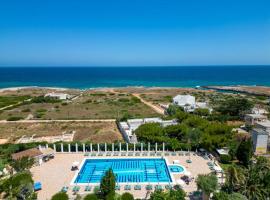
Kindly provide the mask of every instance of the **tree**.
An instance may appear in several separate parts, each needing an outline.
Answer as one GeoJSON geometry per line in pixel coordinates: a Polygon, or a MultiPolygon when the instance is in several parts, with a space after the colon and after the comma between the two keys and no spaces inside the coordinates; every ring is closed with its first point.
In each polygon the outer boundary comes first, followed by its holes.
{"type": "Polygon", "coordinates": [[[218,186],[218,181],[216,176],[212,174],[207,174],[209,175],[198,175],[197,181],[196,179],[198,189],[202,190],[204,194],[204,198],[207,199],[209,199],[210,194],[217,190],[218,186]]]}
{"type": "Polygon", "coordinates": [[[62,192],[60,192],[56,193],[56,194],[52,196],[51,200],[68,200],[68,195],[66,193],[62,192]]]}
{"type": "Polygon", "coordinates": [[[98,200],[98,198],[96,194],[89,194],[85,196],[84,199],[85,200],[98,200]]]}
{"type": "Polygon", "coordinates": [[[15,161],[11,162],[11,166],[17,171],[15,172],[19,172],[30,169],[33,165],[34,163],[34,159],[32,158],[26,157],[22,157],[22,158],[18,160],[13,160],[15,161]]]}
{"type": "Polygon", "coordinates": [[[103,198],[107,198],[105,197],[110,194],[110,195],[114,195],[115,193],[115,184],[116,186],[115,176],[112,170],[113,169],[109,169],[105,174],[102,179],[100,184],[100,188],[101,194],[103,198]]]}
{"type": "Polygon", "coordinates": [[[201,116],[208,116],[210,114],[209,109],[205,108],[197,108],[196,110],[195,108],[194,114],[201,116]]]}
{"type": "Polygon", "coordinates": [[[121,200],[134,200],[134,199],[133,195],[127,192],[123,193],[121,196],[121,200]]]}
{"type": "Polygon", "coordinates": [[[226,180],[225,187],[228,192],[231,193],[234,191],[238,191],[238,190],[243,183],[244,179],[243,173],[234,166],[232,165],[233,166],[229,166],[226,171],[226,180]]]}
{"type": "Polygon", "coordinates": [[[178,187],[175,187],[175,188],[168,191],[156,190],[152,193],[151,192],[150,200],[185,200],[185,197],[186,195],[182,188],[178,187]]]}
{"type": "Polygon", "coordinates": [[[22,197],[26,199],[32,196],[33,194],[33,181],[30,173],[28,172],[20,172],[22,173],[17,173],[9,178],[4,180],[1,182],[0,189],[0,193],[3,192],[5,193],[5,197],[7,197],[7,199],[11,199],[15,197],[17,198],[22,197]]]}
{"type": "Polygon", "coordinates": [[[247,167],[253,154],[253,150],[252,143],[250,139],[246,140],[245,140],[241,142],[237,150],[236,155],[236,156],[239,161],[240,162],[245,166],[247,167]]]}

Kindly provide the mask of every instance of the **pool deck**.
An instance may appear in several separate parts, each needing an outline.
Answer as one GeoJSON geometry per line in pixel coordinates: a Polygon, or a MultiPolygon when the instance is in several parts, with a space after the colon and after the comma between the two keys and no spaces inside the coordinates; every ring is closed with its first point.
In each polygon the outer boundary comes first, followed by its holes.
{"type": "MultiPolygon", "coordinates": [[[[36,166],[31,169],[33,176],[34,181],[40,181],[42,184],[42,190],[37,192],[39,200],[45,200],[50,199],[52,195],[60,191],[64,185],[69,187],[68,193],[71,199],[75,197],[72,191],[72,187],[71,182],[78,171],[71,171],[71,167],[74,161],[78,161],[81,164],[86,157],[83,153],[56,153],[55,158],[45,163],[40,166],[36,166]]],[[[190,156],[164,156],[168,163],[172,165],[174,160],[179,160],[179,164],[185,167],[186,170],[190,172],[192,177],[196,178],[198,174],[207,174],[211,172],[207,163],[209,161],[200,156],[191,154],[190,156]],[[186,163],[186,160],[190,158],[193,163],[186,163]]],[[[145,184],[142,183],[142,190],[134,190],[133,186],[129,192],[133,194],[135,198],[145,198],[148,192],[145,188],[145,184]]],[[[187,193],[195,191],[197,189],[195,180],[194,180],[188,184],[190,185],[183,184],[182,187],[187,193]]],[[[78,194],[82,195],[90,193],[93,191],[93,186],[91,192],[84,192],[84,187],[86,186],[81,186],[80,190],[78,194]]],[[[176,181],[180,179],[183,174],[171,174],[176,181]]],[[[122,193],[127,192],[122,185],[121,190],[116,193],[122,193]]],[[[128,158],[128,156],[115,156],[112,158],[128,158]]],[[[97,157],[89,157],[90,158],[110,158],[106,156],[101,157],[99,156],[97,157]]],[[[145,156],[132,156],[132,158],[142,158],[145,156]]],[[[160,158],[160,156],[155,156],[156,158],[160,158]]],[[[154,189],[155,184],[152,184],[154,189]]],[[[155,158],[152,155],[151,158],[155,158]]]]}

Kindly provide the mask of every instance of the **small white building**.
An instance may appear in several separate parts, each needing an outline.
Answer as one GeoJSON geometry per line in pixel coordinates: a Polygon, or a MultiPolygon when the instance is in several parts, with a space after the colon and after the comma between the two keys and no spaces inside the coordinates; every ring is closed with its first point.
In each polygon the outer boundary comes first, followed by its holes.
{"type": "Polygon", "coordinates": [[[187,112],[193,112],[195,110],[196,106],[196,104],[195,97],[190,95],[178,95],[173,98],[173,102],[174,104],[179,106],[183,108],[187,112]]]}
{"type": "Polygon", "coordinates": [[[268,143],[269,133],[268,133],[265,131],[261,129],[256,129],[256,128],[252,130],[251,135],[252,133],[252,137],[254,152],[257,154],[265,154],[267,151],[268,143]]]}
{"type": "Polygon", "coordinates": [[[48,93],[44,96],[47,97],[55,98],[61,100],[67,100],[72,98],[72,96],[68,94],[64,93],[56,93],[52,92],[54,93],[48,93]]]}
{"type": "Polygon", "coordinates": [[[255,125],[256,128],[262,129],[270,134],[270,121],[268,120],[263,120],[265,121],[256,122],[255,125]]]}
{"type": "Polygon", "coordinates": [[[150,123],[157,123],[161,124],[161,126],[165,127],[171,125],[176,125],[178,121],[174,120],[163,120],[160,118],[145,118],[143,119],[130,119],[126,121],[128,122],[120,122],[118,128],[119,126],[120,131],[122,134],[125,140],[130,143],[138,143],[137,138],[134,132],[137,128],[143,124],[150,123]]]}
{"type": "Polygon", "coordinates": [[[267,120],[267,116],[259,114],[246,114],[245,117],[245,124],[248,125],[255,125],[255,123],[262,122],[267,120]]]}
{"type": "Polygon", "coordinates": [[[255,108],[252,108],[251,112],[252,114],[256,114],[267,115],[268,113],[268,111],[262,108],[257,107],[253,107],[255,108]]]}

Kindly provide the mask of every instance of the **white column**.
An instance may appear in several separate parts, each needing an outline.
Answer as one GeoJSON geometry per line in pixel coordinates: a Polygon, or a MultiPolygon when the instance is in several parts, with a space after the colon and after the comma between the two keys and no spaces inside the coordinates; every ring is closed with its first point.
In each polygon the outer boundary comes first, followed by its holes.
{"type": "Polygon", "coordinates": [[[157,152],[157,143],[155,143],[155,152],[157,152]]]}
{"type": "Polygon", "coordinates": [[[112,143],[112,152],[114,152],[114,143],[112,143]]]}
{"type": "Polygon", "coordinates": [[[126,150],[128,153],[128,143],[126,143],[126,150]]]}
{"type": "Polygon", "coordinates": [[[71,144],[68,144],[68,151],[70,154],[71,150],[71,144]]]}
{"type": "Polygon", "coordinates": [[[47,143],[46,146],[47,150],[49,147],[47,143]]]}
{"type": "Polygon", "coordinates": [[[78,153],[78,144],[76,143],[75,145],[76,153],[78,153]]]}
{"type": "Polygon", "coordinates": [[[121,154],[121,149],[122,151],[121,147],[121,143],[119,143],[119,150],[121,154]]]}
{"type": "Polygon", "coordinates": [[[93,149],[92,142],[90,145],[90,151],[92,154],[93,149]]]}
{"type": "Polygon", "coordinates": [[[63,154],[63,143],[61,143],[61,151],[63,154]]]}
{"type": "Polygon", "coordinates": [[[107,152],[107,143],[105,143],[105,152],[107,152]]]}
{"type": "Polygon", "coordinates": [[[134,142],[134,153],[136,150],[136,144],[134,142]]]}
{"type": "Polygon", "coordinates": [[[141,152],[143,152],[143,143],[141,143],[141,152]]]}
{"type": "Polygon", "coordinates": [[[83,152],[85,152],[85,143],[83,143],[83,152]]]}
{"type": "Polygon", "coordinates": [[[148,152],[150,152],[150,143],[148,141],[148,152]]]}
{"type": "Polygon", "coordinates": [[[53,148],[56,153],[56,144],[53,144],[53,148]]]}
{"type": "Polygon", "coordinates": [[[99,143],[97,144],[98,152],[100,151],[99,143]]]}
{"type": "Polygon", "coordinates": [[[165,151],[165,143],[163,141],[163,154],[165,151]]]}

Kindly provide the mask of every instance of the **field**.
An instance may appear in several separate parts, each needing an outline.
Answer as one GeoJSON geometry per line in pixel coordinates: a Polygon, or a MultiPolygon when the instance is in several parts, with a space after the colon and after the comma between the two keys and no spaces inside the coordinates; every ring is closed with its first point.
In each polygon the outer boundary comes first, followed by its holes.
{"type": "Polygon", "coordinates": [[[0,114],[0,120],[2,120],[16,117],[24,119],[28,118],[29,119],[120,119],[124,117],[135,118],[150,117],[159,116],[156,112],[147,106],[143,103],[137,98],[130,94],[126,93],[121,93],[98,91],[86,91],[81,94],[73,100],[68,102],[48,103],[32,103],[19,106],[15,107],[15,108],[3,111],[0,114]]]}
{"type": "Polygon", "coordinates": [[[36,137],[43,136],[48,136],[61,135],[65,131],[71,131],[75,130],[76,132],[74,137],[74,141],[90,141],[94,143],[105,142],[112,142],[122,140],[122,135],[118,130],[116,124],[113,122],[51,122],[49,123],[0,123],[0,138],[8,138],[10,142],[14,142],[17,138],[18,140],[22,135],[29,136],[36,135],[36,137]]]}

